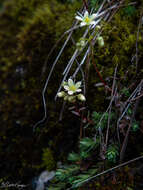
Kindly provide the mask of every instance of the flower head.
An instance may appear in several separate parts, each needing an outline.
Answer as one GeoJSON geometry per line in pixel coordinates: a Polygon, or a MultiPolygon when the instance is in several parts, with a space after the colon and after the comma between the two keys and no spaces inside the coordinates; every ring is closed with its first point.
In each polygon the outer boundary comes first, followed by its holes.
{"type": "Polygon", "coordinates": [[[81,15],[79,12],[78,14],[75,18],[80,21],[81,21],[80,26],[81,27],[86,25],[90,26],[88,25],[94,25],[97,23],[93,20],[96,18],[97,14],[93,14],[89,15],[88,11],[85,11],[84,15],[81,15]]]}
{"type": "Polygon", "coordinates": [[[76,93],[77,92],[81,92],[80,85],[81,87],[81,82],[80,81],[76,83],[74,83],[72,79],[68,79],[68,80],[67,84],[63,85],[64,89],[66,90],[69,95],[72,95],[76,93]]]}
{"type": "Polygon", "coordinates": [[[85,96],[79,92],[83,91],[80,89],[81,85],[81,81],[76,82],[76,84],[71,78],[69,79],[67,80],[69,81],[64,81],[62,85],[64,89],[64,91],[58,92],[57,95],[59,98],[63,98],[65,100],[63,101],[67,101],[71,103],[77,102],[76,101],[77,99],[81,101],[86,101],[85,96]]]}

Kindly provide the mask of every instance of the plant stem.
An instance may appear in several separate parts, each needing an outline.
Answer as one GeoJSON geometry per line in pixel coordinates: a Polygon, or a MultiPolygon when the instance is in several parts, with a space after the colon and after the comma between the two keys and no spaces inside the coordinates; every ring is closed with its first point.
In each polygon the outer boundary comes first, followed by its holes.
{"type": "Polygon", "coordinates": [[[87,11],[88,11],[88,6],[86,0],[83,0],[83,3],[87,11]]]}
{"type": "Polygon", "coordinates": [[[103,84],[105,88],[112,92],[112,89],[108,87],[108,86],[102,77],[98,69],[94,59],[93,48],[92,48],[92,63],[94,65],[94,67],[98,75],[100,80],[103,84]],[[107,87],[108,87],[108,88],[107,87]]]}

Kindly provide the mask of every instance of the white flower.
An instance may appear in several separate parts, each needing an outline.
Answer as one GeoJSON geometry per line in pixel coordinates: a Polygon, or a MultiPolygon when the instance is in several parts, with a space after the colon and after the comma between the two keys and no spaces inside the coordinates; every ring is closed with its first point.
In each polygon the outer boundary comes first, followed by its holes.
{"type": "Polygon", "coordinates": [[[86,99],[84,95],[83,94],[79,94],[78,96],[77,94],[77,98],[82,101],[85,101],[86,99]]]}
{"type": "Polygon", "coordinates": [[[74,83],[72,79],[68,79],[68,83],[65,85],[63,85],[64,89],[67,91],[68,95],[72,95],[77,92],[81,92],[80,85],[81,87],[81,82],[80,81],[76,83],[74,83]]]}
{"type": "Polygon", "coordinates": [[[97,23],[93,20],[96,18],[97,14],[95,14],[89,15],[88,11],[85,11],[84,15],[81,15],[79,12],[78,14],[75,18],[80,21],[81,21],[80,26],[81,27],[86,25],[90,26],[88,25],[94,25],[97,23]]]}

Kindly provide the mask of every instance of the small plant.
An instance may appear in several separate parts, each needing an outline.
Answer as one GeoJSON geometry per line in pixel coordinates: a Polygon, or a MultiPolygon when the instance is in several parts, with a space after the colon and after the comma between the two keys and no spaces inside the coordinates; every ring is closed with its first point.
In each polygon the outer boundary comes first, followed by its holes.
{"type": "MultiPolygon", "coordinates": [[[[61,181],[64,185],[64,188],[68,187],[69,184],[73,189],[76,189],[79,185],[80,187],[79,183],[83,183],[81,182],[87,179],[96,173],[97,173],[97,168],[91,168],[85,171],[82,168],[82,164],[84,167],[84,161],[92,156],[93,152],[92,151],[96,149],[99,145],[99,139],[96,139],[96,141],[92,138],[84,138],[80,141],[79,152],[80,153],[75,153],[73,152],[68,155],[68,160],[72,163],[61,168],[57,169],[55,178],[56,182],[54,180],[54,185],[53,185],[50,187],[54,189],[55,186],[60,187],[61,181]]],[[[61,190],[63,187],[60,189],[61,190]]]]}
{"type": "Polygon", "coordinates": [[[111,162],[116,163],[117,156],[119,155],[118,148],[117,146],[113,145],[114,146],[110,146],[107,150],[106,155],[107,160],[111,162]]]}
{"type": "MultiPolygon", "coordinates": [[[[106,113],[99,113],[95,111],[92,113],[92,118],[94,127],[97,131],[99,128],[100,127],[102,129],[106,128],[108,120],[109,115],[106,111],[106,113]],[[103,115],[104,115],[103,119],[101,119],[103,115]]],[[[115,119],[115,113],[111,112],[113,113],[110,113],[110,120],[113,121],[111,120],[115,119]]]]}
{"type": "Polygon", "coordinates": [[[99,145],[99,139],[93,140],[95,139],[89,138],[83,138],[80,142],[80,150],[83,151],[84,151],[88,152],[95,148],[99,145]]]}
{"type": "Polygon", "coordinates": [[[139,128],[139,126],[137,122],[135,122],[137,121],[133,122],[132,127],[132,129],[135,133],[139,128]]]}
{"type": "Polygon", "coordinates": [[[121,93],[128,97],[130,96],[130,94],[129,90],[125,87],[121,90],[121,93]]]}

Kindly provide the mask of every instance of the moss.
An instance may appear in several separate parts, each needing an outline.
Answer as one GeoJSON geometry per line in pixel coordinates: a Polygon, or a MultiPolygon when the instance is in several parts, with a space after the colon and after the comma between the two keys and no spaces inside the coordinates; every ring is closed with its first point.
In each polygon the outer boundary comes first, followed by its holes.
{"type": "MultiPolygon", "coordinates": [[[[3,10],[0,14],[1,21],[0,26],[0,39],[1,43],[0,50],[0,58],[1,64],[0,71],[1,77],[0,82],[1,90],[0,88],[1,95],[0,99],[1,119],[1,131],[0,136],[1,140],[0,144],[1,170],[0,177],[8,176],[7,177],[12,180],[17,179],[29,180],[31,176],[35,175],[34,172],[38,172],[42,166],[41,165],[42,149],[48,145],[50,140],[54,138],[52,148],[55,153],[57,149],[56,145],[59,144],[59,140],[64,139],[62,135],[63,128],[59,122],[55,122],[55,118],[58,120],[60,108],[58,105],[56,110],[53,98],[57,86],[52,83],[47,92],[48,98],[47,104],[48,108],[48,126],[45,122],[37,128],[37,133],[33,133],[33,125],[43,117],[43,109],[41,93],[45,80],[45,76],[40,77],[44,62],[48,53],[59,36],[62,35],[63,31],[71,26],[75,9],[79,7],[80,3],[70,4],[59,4],[56,0],[48,1],[50,0],[41,1],[37,0],[25,1],[21,0],[17,2],[16,0],[10,1],[5,0],[3,6],[3,10]],[[55,128],[61,135],[56,140],[55,128]],[[28,170],[28,176],[25,175],[28,170]],[[48,142],[47,140],[47,136],[49,136],[48,142]],[[11,173],[15,173],[12,177],[11,173]],[[67,17],[68,13],[71,15],[67,17]],[[14,154],[13,150],[16,150],[14,154]]],[[[47,71],[50,69],[52,60],[49,61],[47,71]]],[[[68,127],[67,121],[64,130],[66,131],[68,127]]],[[[61,60],[64,64],[65,58],[61,60]]]]}
{"type": "MultiPolygon", "coordinates": [[[[123,79],[122,84],[132,83],[131,78],[134,79],[137,73],[136,72],[136,65],[135,61],[131,62],[132,57],[135,55],[136,51],[136,46],[135,48],[137,36],[137,24],[139,24],[135,21],[139,20],[139,16],[136,11],[135,13],[129,17],[123,16],[122,8],[114,17],[110,23],[102,23],[104,29],[102,35],[104,39],[106,45],[102,48],[98,48],[97,43],[95,46],[94,54],[95,62],[103,78],[111,88],[112,84],[112,78],[114,74],[115,67],[118,65],[117,74],[118,78],[123,79]],[[128,71],[129,71],[125,79],[124,77],[127,72],[128,71]]],[[[102,89],[93,87],[95,84],[101,82],[98,75],[95,70],[94,66],[92,64],[90,70],[88,94],[89,92],[88,101],[88,102],[92,110],[93,109],[94,111],[95,107],[99,112],[102,108],[104,110],[106,104],[103,104],[104,101],[108,103],[108,101],[104,100],[105,96],[105,89],[103,87],[102,89]]],[[[139,37],[138,45],[139,51],[139,57],[142,57],[142,53],[141,48],[143,44],[139,37]]],[[[138,67],[141,68],[141,59],[139,59],[138,67]]],[[[142,75],[140,69],[138,69],[138,75],[140,76],[142,75]]]]}
{"type": "Polygon", "coordinates": [[[53,155],[52,151],[48,148],[44,148],[46,149],[43,149],[42,161],[42,165],[44,168],[45,166],[48,171],[55,170],[56,166],[56,162],[53,155]]]}

